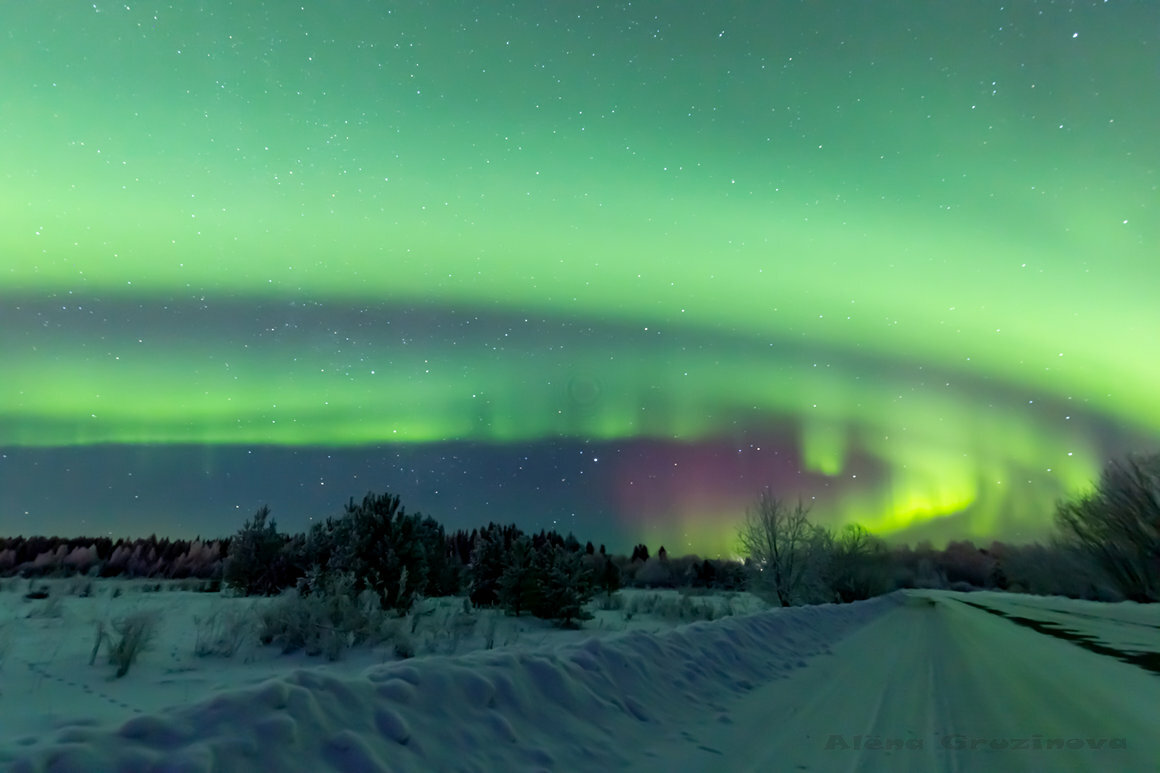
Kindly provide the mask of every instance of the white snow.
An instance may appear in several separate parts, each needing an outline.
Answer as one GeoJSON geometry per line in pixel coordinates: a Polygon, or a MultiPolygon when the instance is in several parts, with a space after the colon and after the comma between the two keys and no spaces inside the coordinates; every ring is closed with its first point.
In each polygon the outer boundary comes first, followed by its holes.
{"type": "Polygon", "coordinates": [[[416,658],[398,660],[389,648],[355,649],[336,664],[253,644],[228,659],[194,656],[194,618],[219,608],[248,610],[267,601],[188,592],[146,593],[123,581],[99,581],[91,598],[67,595],[76,581],[52,580],[62,601],[24,599],[28,581],[0,579],[0,767],[13,771],[233,771],[814,770],[1007,770],[1153,770],[1160,753],[1154,714],[1160,703],[1160,676],[964,605],[962,599],[1069,626],[1118,646],[1130,641],[1136,651],[1156,651],[1160,610],[1132,604],[1109,605],[993,593],[907,592],[856,604],[758,611],[749,595],[698,601],[749,613],[676,626],[656,613],[676,614],[678,594],[629,592],[632,620],[624,609],[601,612],[580,631],[559,632],[538,621],[496,617],[495,649],[482,649],[485,613],[463,611],[461,600],[428,601],[429,614],[416,621],[416,658]],[[158,608],[164,622],[157,644],[120,680],[103,657],[89,666],[96,622],[136,608],[158,608]],[[471,614],[478,617],[470,631],[461,622],[471,614]]]}

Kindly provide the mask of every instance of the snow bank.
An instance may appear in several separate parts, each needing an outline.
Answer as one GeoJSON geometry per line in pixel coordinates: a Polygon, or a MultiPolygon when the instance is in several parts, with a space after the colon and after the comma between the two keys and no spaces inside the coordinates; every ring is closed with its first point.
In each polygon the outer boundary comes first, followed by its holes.
{"type": "Polygon", "coordinates": [[[396,771],[593,770],[625,765],[632,742],[659,736],[666,724],[690,717],[729,723],[722,701],[805,665],[807,658],[829,652],[829,643],[902,601],[901,593],[887,597],[851,605],[796,608],[689,625],[661,634],[629,633],[536,649],[491,650],[452,657],[431,656],[371,668],[350,679],[303,669],[249,688],[223,693],[203,703],[133,718],[116,729],[76,726],[58,731],[55,737],[0,749],[0,763],[15,773],[38,771],[180,772],[285,771],[396,771]]]}

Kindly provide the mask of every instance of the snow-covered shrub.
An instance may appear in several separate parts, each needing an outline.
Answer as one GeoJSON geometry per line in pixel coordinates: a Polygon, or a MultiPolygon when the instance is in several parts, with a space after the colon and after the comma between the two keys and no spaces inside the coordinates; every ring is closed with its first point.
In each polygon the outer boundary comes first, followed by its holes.
{"type": "Polygon", "coordinates": [[[667,560],[658,555],[650,558],[640,567],[635,576],[635,582],[638,586],[649,587],[672,587],[674,583],[673,573],[667,560]]]}
{"type": "Polygon", "coordinates": [[[624,620],[627,622],[632,620],[634,616],[653,613],[661,597],[656,593],[651,594],[635,594],[629,597],[624,603],[622,608],[624,620]]]}
{"type": "Polygon", "coordinates": [[[598,609],[604,611],[613,611],[622,610],[625,605],[624,596],[619,592],[611,594],[598,595],[595,602],[598,609]]]}
{"type": "Polygon", "coordinates": [[[654,611],[654,615],[666,621],[672,622],[689,620],[692,615],[692,600],[686,596],[672,597],[668,596],[661,599],[654,611]]]}
{"type": "Polygon", "coordinates": [[[477,623],[477,617],[470,613],[458,612],[449,616],[442,627],[445,634],[446,644],[446,654],[457,654],[461,641],[465,638],[473,634],[477,623]]]}
{"type": "Polygon", "coordinates": [[[235,654],[252,632],[252,626],[248,610],[235,605],[225,609],[216,609],[204,617],[195,615],[193,619],[196,629],[194,648],[194,654],[199,657],[211,656],[229,658],[235,654]]]}
{"type": "Polygon", "coordinates": [[[98,623],[97,636],[90,660],[90,665],[94,661],[103,642],[108,642],[109,664],[116,666],[115,678],[120,678],[126,675],[139,656],[151,646],[156,637],[161,617],[160,610],[150,609],[135,611],[114,620],[111,625],[112,633],[107,632],[103,621],[98,623]]]}
{"type": "Polygon", "coordinates": [[[327,577],[325,583],[306,594],[296,589],[287,590],[259,612],[258,637],[261,644],[278,644],[287,653],[300,650],[311,656],[324,655],[331,660],[338,660],[345,650],[355,646],[408,639],[402,620],[382,609],[379,596],[369,589],[354,593],[355,579],[349,572],[333,577],[327,577]]]}

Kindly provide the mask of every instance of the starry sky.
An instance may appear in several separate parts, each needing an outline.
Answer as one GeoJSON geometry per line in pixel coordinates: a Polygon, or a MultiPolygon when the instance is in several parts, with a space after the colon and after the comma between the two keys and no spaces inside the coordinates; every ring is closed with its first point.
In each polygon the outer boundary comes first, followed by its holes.
{"type": "Polygon", "coordinates": [[[1160,303],[1160,6],[1148,0],[818,3],[795,0],[768,2],[206,2],[174,3],[4,3],[0,10],[0,464],[0,534],[226,536],[265,502],[284,530],[299,531],[368,491],[390,491],[452,529],[513,520],[526,530],[554,528],[626,553],[639,540],[674,553],[730,554],[737,525],[762,488],[811,503],[816,520],[834,528],[855,520],[894,540],[1038,540],[1050,529],[1054,502],[1086,487],[1109,457],[1160,447],[1160,303]]]}

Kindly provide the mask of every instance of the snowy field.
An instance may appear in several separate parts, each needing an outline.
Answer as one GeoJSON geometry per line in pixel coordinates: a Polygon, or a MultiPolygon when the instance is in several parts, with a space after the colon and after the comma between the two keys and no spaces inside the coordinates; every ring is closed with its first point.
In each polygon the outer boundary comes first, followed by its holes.
{"type": "Polygon", "coordinates": [[[1010,617],[1024,617],[1046,625],[1050,628],[1059,627],[1073,635],[1130,655],[1155,655],[1160,652],[1160,605],[1143,605],[1130,602],[1112,603],[983,591],[961,597],[966,600],[1003,613],[1010,617]]]}
{"type": "Polygon", "coordinates": [[[269,600],[229,598],[140,581],[4,580],[0,580],[0,768],[15,771],[567,771],[610,770],[1155,771],[1160,752],[1154,713],[1160,702],[1160,675],[1014,622],[994,612],[1040,621],[1128,653],[1160,652],[1160,608],[992,593],[908,592],[856,604],[766,611],[748,594],[684,597],[674,591],[624,591],[580,631],[559,631],[540,621],[466,609],[461,599],[426,600],[402,625],[412,657],[400,659],[395,642],[345,651],[338,662],[259,645],[248,630],[269,600]],[[158,611],[158,637],[124,676],[116,679],[103,650],[90,665],[98,625],[140,610],[158,611]],[[48,585],[47,598],[28,599],[25,594],[48,585]]]}

